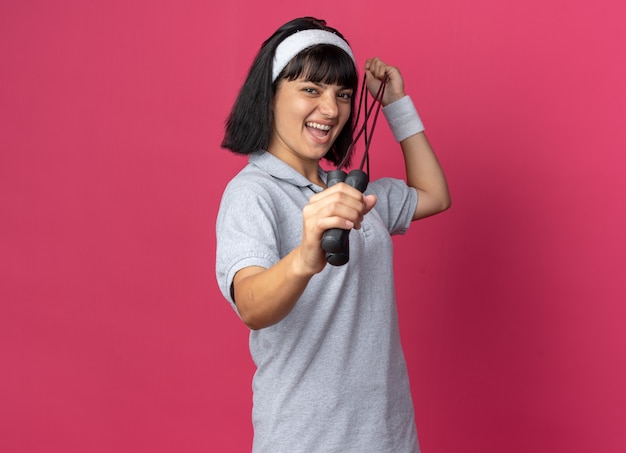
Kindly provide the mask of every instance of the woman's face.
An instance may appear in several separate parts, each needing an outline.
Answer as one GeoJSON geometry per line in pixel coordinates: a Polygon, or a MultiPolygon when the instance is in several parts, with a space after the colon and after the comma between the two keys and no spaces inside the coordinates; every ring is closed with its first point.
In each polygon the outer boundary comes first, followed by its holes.
{"type": "Polygon", "coordinates": [[[271,140],[267,150],[305,175],[307,170],[317,169],[318,161],[324,157],[350,117],[352,89],[335,85],[313,82],[301,78],[293,81],[283,80],[278,85],[273,104],[273,120],[271,140]]]}

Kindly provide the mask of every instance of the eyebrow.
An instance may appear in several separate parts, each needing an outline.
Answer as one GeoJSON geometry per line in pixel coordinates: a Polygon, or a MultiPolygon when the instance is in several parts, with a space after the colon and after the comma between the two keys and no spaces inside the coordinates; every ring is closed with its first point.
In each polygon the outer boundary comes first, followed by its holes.
{"type": "Polygon", "coordinates": [[[321,87],[325,87],[331,85],[336,85],[338,86],[340,90],[352,90],[352,88],[348,86],[342,85],[333,84],[329,84],[321,82],[316,82],[311,80],[305,79],[305,82],[311,83],[317,86],[321,87]]]}

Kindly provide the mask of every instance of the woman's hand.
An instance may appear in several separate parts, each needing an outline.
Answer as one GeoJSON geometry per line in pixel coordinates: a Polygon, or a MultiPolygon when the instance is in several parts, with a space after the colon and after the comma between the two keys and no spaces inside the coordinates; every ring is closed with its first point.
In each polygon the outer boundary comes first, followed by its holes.
{"type": "Polygon", "coordinates": [[[334,228],[339,228],[348,230],[352,228],[359,229],[364,217],[374,206],[376,202],[375,196],[371,195],[365,196],[356,189],[344,183],[339,183],[311,197],[309,204],[303,208],[303,231],[302,242],[299,248],[300,259],[303,273],[318,273],[323,269],[326,263],[325,253],[320,245],[324,231],[334,228]]]}
{"type": "Polygon", "coordinates": [[[372,96],[376,96],[384,76],[387,74],[388,78],[382,101],[383,107],[405,96],[404,83],[402,76],[398,68],[386,64],[376,57],[366,60],[365,67],[366,84],[368,89],[372,96]]]}

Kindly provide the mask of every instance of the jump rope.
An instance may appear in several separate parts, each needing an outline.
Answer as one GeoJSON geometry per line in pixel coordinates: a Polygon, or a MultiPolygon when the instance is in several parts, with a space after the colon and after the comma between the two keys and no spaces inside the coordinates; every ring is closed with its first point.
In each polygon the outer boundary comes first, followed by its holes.
{"type": "MultiPolygon", "coordinates": [[[[389,75],[385,74],[377,92],[369,106],[368,105],[368,91],[366,87],[366,78],[364,77],[362,83],[356,117],[352,131],[353,139],[348,151],[335,170],[328,172],[327,188],[343,181],[363,193],[368,185],[370,172],[369,159],[369,150],[377,120],[382,104],[382,100],[389,75]],[[340,169],[346,164],[356,145],[362,136],[365,147],[360,165],[357,169],[352,169],[349,174],[340,169]],[[363,110],[363,120],[359,129],[358,125],[363,110]],[[368,132],[368,123],[371,117],[371,124],[368,132]],[[366,166],[366,172],[362,170],[366,166]]],[[[346,264],[349,260],[349,230],[334,228],[324,232],[322,239],[322,247],[326,254],[326,259],[329,264],[339,266],[346,264]]]]}

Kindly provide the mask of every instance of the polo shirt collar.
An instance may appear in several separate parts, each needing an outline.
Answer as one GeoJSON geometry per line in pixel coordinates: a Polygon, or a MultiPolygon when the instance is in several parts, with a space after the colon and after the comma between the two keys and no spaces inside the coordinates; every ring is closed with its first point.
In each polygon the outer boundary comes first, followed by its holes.
{"type": "MultiPolygon", "coordinates": [[[[249,162],[267,173],[273,177],[283,180],[299,187],[307,187],[321,189],[320,187],[310,181],[296,170],[280,159],[268,152],[262,150],[254,152],[249,155],[249,162]]],[[[326,180],[326,172],[319,166],[318,171],[321,178],[325,183],[326,180]]]]}

